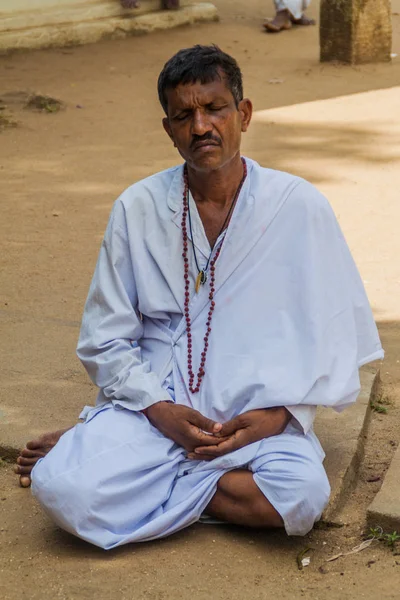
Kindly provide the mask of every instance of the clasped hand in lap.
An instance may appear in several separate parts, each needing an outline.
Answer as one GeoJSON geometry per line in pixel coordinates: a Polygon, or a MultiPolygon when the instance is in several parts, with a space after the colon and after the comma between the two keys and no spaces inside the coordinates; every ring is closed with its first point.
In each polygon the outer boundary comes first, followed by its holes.
{"type": "Polygon", "coordinates": [[[195,460],[212,460],[252,443],[271,436],[277,435],[283,432],[291,417],[290,413],[284,407],[250,410],[222,424],[203,416],[200,412],[185,406],[175,404],[171,402],[158,402],[144,411],[150,422],[162,433],[186,450],[190,459],[195,460]]]}

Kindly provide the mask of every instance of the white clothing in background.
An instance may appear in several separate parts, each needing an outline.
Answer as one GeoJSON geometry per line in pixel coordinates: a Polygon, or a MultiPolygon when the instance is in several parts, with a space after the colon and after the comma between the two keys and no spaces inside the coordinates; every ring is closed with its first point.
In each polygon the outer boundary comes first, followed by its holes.
{"type": "Polygon", "coordinates": [[[302,15],[309,5],[312,0],[274,0],[275,7],[276,11],[289,10],[294,19],[300,19],[302,15]]]}

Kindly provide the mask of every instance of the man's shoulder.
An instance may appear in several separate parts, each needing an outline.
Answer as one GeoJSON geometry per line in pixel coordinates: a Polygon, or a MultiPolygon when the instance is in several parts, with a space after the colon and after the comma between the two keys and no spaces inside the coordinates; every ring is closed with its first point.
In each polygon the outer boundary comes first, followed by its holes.
{"type": "Polygon", "coordinates": [[[182,168],[181,166],[176,166],[157,173],[156,173],[134,183],[127,188],[120,196],[118,201],[122,203],[126,209],[132,208],[143,203],[156,199],[160,201],[162,197],[166,200],[172,183],[174,180],[177,174],[182,168]]]}
{"type": "Polygon", "coordinates": [[[325,209],[330,211],[330,206],[328,201],[324,195],[311,183],[303,178],[283,171],[263,167],[253,162],[255,175],[257,182],[257,188],[261,194],[265,194],[270,197],[275,197],[280,196],[284,202],[288,202],[292,206],[309,211],[325,209]]]}
{"type": "Polygon", "coordinates": [[[269,189],[273,188],[275,190],[279,189],[290,193],[298,187],[301,186],[301,190],[308,188],[316,189],[313,185],[301,177],[287,172],[271,168],[264,167],[253,161],[251,161],[254,174],[258,185],[260,185],[261,189],[269,189]]]}

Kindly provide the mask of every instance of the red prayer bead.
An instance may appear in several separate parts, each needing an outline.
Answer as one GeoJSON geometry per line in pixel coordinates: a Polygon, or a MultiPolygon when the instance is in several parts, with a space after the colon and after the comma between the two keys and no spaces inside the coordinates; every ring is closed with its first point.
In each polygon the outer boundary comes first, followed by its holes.
{"type": "MultiPolygon", "coordinates": [[[[187,165],[184,166],[184,182],[183,203],[182,222],[181,226],[183,235],[183,250],[182,254],[184,265],[184,276],[185,290],[184,311],[187,333],[187,354],[189,385],[190,392],[194,394],[199,392],[201,383],[205,373],[204,367],[206,362],[207,351],[209,346],[208,339],[211,332],[211,323],[215,305],[213,299],[215,291],[215,264],[221,251],[223,240],[210,263],[210,290],[209,294],[210,306],[206,323],[206,333],[204,337],[204,347],[201,353],[200,365],[197,376],[197,382],[195,387],[194,384],[195,376],[192,369],[192,343],[191,322],[189,309],[190,301],[190,291],[188,245],[187,227],[186,226],[188,211],[189,189],[187,165]]],[[[242,158],[243,168],[243,177],[236,193],[233,203],[235,203],[239,195],[247,174],[247,167],[245,162],[242,158]]]]}

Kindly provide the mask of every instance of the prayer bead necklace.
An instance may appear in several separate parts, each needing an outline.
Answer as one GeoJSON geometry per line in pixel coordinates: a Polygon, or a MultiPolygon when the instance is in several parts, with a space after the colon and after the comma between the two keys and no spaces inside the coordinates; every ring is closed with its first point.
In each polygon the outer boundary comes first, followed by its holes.
{"type": "MultiPolygon", "coordinates": [[[[195,375],[193,371],[192,354],[192,340],[191,321],[189,308],[190,300],[190,291],[189,269],[187,223],[188,214],[190,217],[189,206],[189,187],[187,166],[185,164],[184,172],[183,210],[182,215],[183,251],[185,293],[184,308],[184,314],[187,332],[189,389],[192,394],[199,392],[202,380],[204,376],[206,359],[209,343],[209,338],[211,331],[211,323],[213,314],[215,307],[214,295],[215,291],[215,264],[220,254],[224,238],[221,242],[212,259],[211,260],[212,250],[205,269],[200,271],[197,262],[194,245],[192,230],[191,234],[194,254],[197,268],[199,272],[196,281],[196,293],[200,286],[205,284],[207,280],[206,270],[210,269],[209,294],[210,306],[206,323],[206,330],[204,338],[204,346],[201,355],[200,365],[197,375],[197,381],[195,386],[195,375]]],[[[247,175],[247,167],[245,162],[242,158],[243,170],[243,177],[238,187],[231,205],[230,209],[222,227],[221,234],[235,205],[247,175]]]]}

